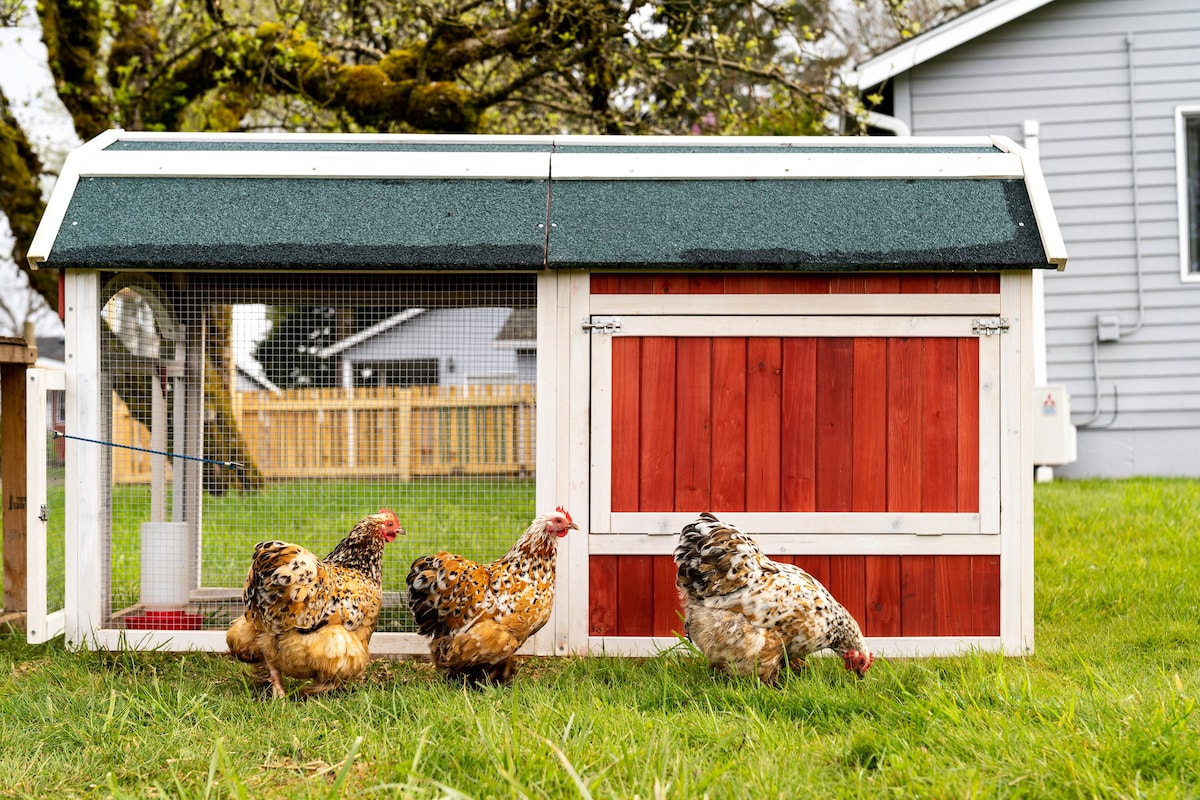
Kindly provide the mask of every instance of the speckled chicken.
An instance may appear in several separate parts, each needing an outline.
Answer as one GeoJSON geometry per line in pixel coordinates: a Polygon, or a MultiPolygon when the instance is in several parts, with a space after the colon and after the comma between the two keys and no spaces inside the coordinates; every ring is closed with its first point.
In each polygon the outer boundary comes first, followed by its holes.
{"type": "Polygon", "coordinates": [[[867,649],[858,623],[821,583],[799,567],[770,560],[751,537],[707,512],[683,528],[674,554],[678,585],[685,609],[685,629],[689,638],[717,670],[744,676],[756,675],[768,684],[777,683],[785,658],[798,667],[806,655],[827,648],[841,655],[847,669],[862,677],[874,660],[867,649]]]}
{"type": "Polygon", "coordinates": [[[376,626],[382,605],[382,559],[385,544],[405,533],[394,513],[384,508],[379,513],[365,516],[323,560],[301,546],[280,541],[257,543],[244,590],[245,614],[234,620],[225,636],[231,653],[238,659],[258,666],[276,698],[286,697],[282,676],[311,681],[302,693],[313,694],[334,689],[363,675],[369,659],[368,644],[376,626]]]}
{"type": "Polygon", "coordinates": [[[578,529],[568,513],[560,507],[553,512],[537,517],[503,558],[484,565],[445,551],[415,559],[407,576],[408,600],[420,633],[431,637],[430,650],[433,663],[444,676],[471,684],[509,681],[515,669],[515,651],[548,622],[554,601],[557,543],[569,530],[578,529]]]}

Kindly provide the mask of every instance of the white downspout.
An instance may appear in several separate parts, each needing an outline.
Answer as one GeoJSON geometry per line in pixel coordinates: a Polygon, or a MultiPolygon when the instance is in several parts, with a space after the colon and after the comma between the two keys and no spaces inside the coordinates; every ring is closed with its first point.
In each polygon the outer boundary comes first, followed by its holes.
{"type": "MultiPolygon", "coordinates": [[[[1092,356],[1094,391],[1094,411],[1083,421],[1075,423],[1077,428],[1086,428],[1095,424],[1101,413],[1101,391],[1099,350],[1101,342],[1118,341],[1121,337],[1134,334],[1141,330],[1145,321],[1144,286],[1144,265],[1142,241],[1142,225],[1140,184],[1140,172],[1136,126],[1136,107],[1135,98],[1136,76],[1134,60],[1134,33],[1128,32],[1125,37],[1127,60],[1128,92],[1128,118],[1131,153],[1131,175],[1132,209],[1134,232],[1134,262],[1137,305],[1135,322],[1128,328],[1121,327],[1120,316],[1107,314],[1097,315],[1097,334],[1092,343],[1092,356]]],[[[1114,399],[1114,417],[1103,427],[1107,427],[1115,422],[1117,412],[1114,399]]],[[[1114,383],[1114,397],[1117,388],[1114,383]]]]}
{"type": "Polygon", "coordinates": [[[1144,325],[1145,311],[1143,277],[1144,270],[1143,257],[1139,159],[1136,134],[1135,79],[1134,48],[1134,33],[1128,32],[1125,39],[1127,52],[1128,74],[1128,108],[1131,150],[1132,194],[1133,210],[1137,312],[1136,320],[1132,327],[1120,330],[1120,336],[1130,335],[1139,331],[1144,325]]]}
{"type": "Polygon", "coordinates": [[[896,117],[885,115],[881,113],[873,111],[866,111],[864,117],[868,125],[885,130],[891,131],[895,136],[902,137],[907,137],[912,135],[910,127],[902,120],[896,117]]]}
{"type": "MultiPolygon", "coordinates": [[[[1033,350],[1034,386],[1044,386],[1047,382],[1047,353],[1044,284],[1044,270],[1036,269],[1032,271],[1033,283],[1032,311],[1033,317],[1033,350]]],[[[1023,146],[1036,159],[1040,159],[1039,122],[1035,120],[1025,120],[1023,124],[1023,146]]]]}

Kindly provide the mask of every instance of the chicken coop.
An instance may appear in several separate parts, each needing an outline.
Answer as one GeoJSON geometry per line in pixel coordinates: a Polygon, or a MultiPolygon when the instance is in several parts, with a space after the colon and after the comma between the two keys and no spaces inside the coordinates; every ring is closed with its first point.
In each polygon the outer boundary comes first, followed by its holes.
{"type": "Polygon", "coordinates": [[[1033,645],[1033,272],[1064,268],[1065,252],[1036,159],[1008,139],[595,137],[135,133],[110,130],[69,155],[29,253],[31,265],[61,275],[67,331],[65,375],[29,371],[31,397],[48,385],[65,389],[65,424],[31,430],[28,535],[38,575],[59,570],[65,590],[34,613],[37,635],[100,648],[223,649],[255,541],[287,539],[323,555],[364,515],[390,507],[408,532],[386,548],[383,613],[370,649],[381,656],[426,654],[404,600],[404,575],[414,557],[446,549],[483,561],[502,556],[536,513],[564,505],[580,526],[561,542],[554,617],[523,652],[647,655],[675,645],[681,628],[672,554],[680,528],[707,510],[755,535],[769,555],[807,568],[851,610],[876,652],[897,657],[980,649],[1024,653],[1033,645]],[[40,481],[50,438],[66,444],[61,481],[40,481]]]}

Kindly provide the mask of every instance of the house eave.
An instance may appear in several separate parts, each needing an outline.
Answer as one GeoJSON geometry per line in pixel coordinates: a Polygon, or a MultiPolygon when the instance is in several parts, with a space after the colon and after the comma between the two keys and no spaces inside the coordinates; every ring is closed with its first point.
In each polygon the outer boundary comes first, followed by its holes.
{"type": "Polygon", "coordinates": [[[993,0],[881,53],[860,65],[847,76],[847,83],[859,90],[865,90],[879,85],[892,78],[1037,9],[1049,4],[1053,0],[993,0]]]}

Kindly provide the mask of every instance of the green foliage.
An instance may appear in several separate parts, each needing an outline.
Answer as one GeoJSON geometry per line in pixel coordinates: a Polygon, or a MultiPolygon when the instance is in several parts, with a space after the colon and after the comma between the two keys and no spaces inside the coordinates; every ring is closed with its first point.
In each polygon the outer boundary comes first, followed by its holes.
{"type": "Polygon", "coordinates": [[[473,107],[473,96],[452,82],[436,81],[413,87],[410,92],[407,113],[408,122],[420,130],[428,131],[451,130],[473,130],[476,126],[477,113],[473,107]]]}
{"type": "Polygon", "coordinates": [[[420,662],[372,662],[362,685],[317,699],[276,703],[263,699],[239,665],[219,654],[147,652],[67,652],[58,642],[32,648],[15,635],[0,638],[0,796],[27,797],[549,797],[775,798],[815,792],[828,797],[1183,798],[1200,795],[1200,658],[1193,643],[1200,639],[1200,566],[1189,550],[1196,537],[1200,484],[1192,480],[1061,482],[1037,487],[1037,651],[1027,658],[978,653],[951,658],[879,659],[863,681],[853,680],[835,659],[818,658],[773,689],[748,680],[717,677],[685,645],[644,660],[596,657],[528,660],[511,686],[470,691],[448,685],[420,662]]]}
{"type": "Polygon", "coordinates": [[[314,130],[579,132],[780,133],[821,131],[826,118],[841,111],[827,88],[835,59],[817,57],[801,45],[821,40],[830,10],[819,2],[726,3],[662,3],[635,7],[606,0],[548,0],[507,4],[417,2],[385,13],[374,7],[334,0],[300,4],[202,4],[139,0],[113,4],[44,0],[41,12],[52,52],[70,53],[77,60],[52,62],[59,90],[85,138],[114,123],[133,129],[203,127],[227,130],[237,113],[242,127],[268,126],[314,130]]]}
{"type": "MultiPolygon", "coordinates": [[[[0,212],[6,216],[15,239],[11,255],[18,264],[25,264],[28,245],[34,234],[43,209],[39,183],[40,176],[43,171],[40,160],[10,109],[5,96],[0,92],[0,212]]],[[[31,285],[40,291],[52,308],[57,308],[57,278],[51,271],[27,272],[31,285]]]]}

